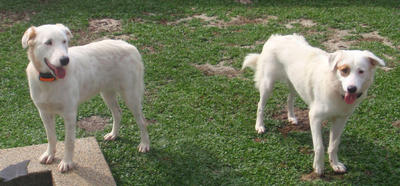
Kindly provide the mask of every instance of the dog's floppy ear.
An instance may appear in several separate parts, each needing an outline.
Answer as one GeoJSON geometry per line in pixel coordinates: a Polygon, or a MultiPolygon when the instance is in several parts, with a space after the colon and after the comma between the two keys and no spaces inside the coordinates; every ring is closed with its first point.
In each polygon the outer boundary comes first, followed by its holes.
{"type": "Polygon", "coordinates": [[[343,52],[344,51],[339,50],[333,53],[329,54],[329,68],[332,72],[333,71],[335,70],[337,65],[340,60],[342,60],[343,52]]]}
{"type": "Polygon", "coordinates": [[[25,32],[22,38],[21,43],[22,41],[22,46],[23,48],[27,48],[31,43],[36,36],[36,33],[35,28],[37,28],[33,26],[31,27],[25,31],[25,32]]]}
{"type": "Polygon", "coordinates": [[[385,62],[381,59],[376,56],[371,52],[367,50],[363,52],[365,53],[365,54],[371,64],[371,65],[375,67],[377,65],[381,66],[385,66],[385,62]]]}
{"type": "Polygon", "coordinates": [[[56,26],[60,27],[66,34],[69,41],[72,37],[73,37],[73,36],[70,30],[68,29],[70,28],[68,28],[62,24],[58,24],[60,23],[56,24],[56,26]]]}

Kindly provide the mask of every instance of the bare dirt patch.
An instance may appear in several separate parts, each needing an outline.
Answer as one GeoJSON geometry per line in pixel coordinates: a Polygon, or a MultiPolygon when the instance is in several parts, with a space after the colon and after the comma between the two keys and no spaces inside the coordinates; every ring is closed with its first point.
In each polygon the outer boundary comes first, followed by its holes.
{"type": "Polygon", "coordinates": [[[311,173],[302,175],[301,178],[302,181],[313,181],[319,179],[323,178],[322,177],[317,175],[316,173],[312,172],[311,173]]]}
{"type": "Polygon", "coordinates": [[[378,67],[381,69],[386,72],[388,72],[394,69],[390,67],[378,67]]]}
{"type": "Polygon", "coordinates": [[[153,46],[144,46],[140,49],[143,51],[145,51],[145,53],[153,54],[157,53],[156,52],[153,46]]]}
{"type": "Polygon", "coordinates": [[[397,128],[400,128],[400,120],[398,120],[394,122],[393,121],[392,126],[393,126],[397,128]]]}
{"type": "Polygon", "coordinates": [[[302,26],[307,28],[312,27],[318,24],[309,19],[297,19],[299,20],[295,20],[291,21],[284,26],[289,29],[294,28],[294,24],[300,24],[302,26]]]}
{"type": "Polygon", "coordinates": [[[109,119],[106,119],[99,116],[93,116],[89,117],[83,118],[77,122],[78,127],[82,128],[83,129],[88,132],[91,132],[100,131],[104,130],[105,124],[106,126],[109,122],[109,119]]]}
{"type": "Polygon", "coordinates": [[[27,22],[30,21],[32,16],[36,14],[36,12],[16,12],[4,11],[0,11],[0,25],[1,23],[0,31],[4,31],[4,29],[12,27],[15,23],[16,24],[23,22],[27,22]]]}
{"type": "Polygon", "coordinates": [[[299,150],[300,153],[305,154],[312,154],[313,153],[313,149],[312,149],[308,147],[300,147],[299,150]]]}
{"type": "Polygon", "coordinates": [[[392,48],[396,48],[391,41],[387,38],[380,35],[379,34],[377,31],[373,31],[375,32],[365,33],[364,33],[360,35],[364,38],[361,40],[370,41],[374,41],[381,42],[386,45],[392,48]]]}
{"type": "Polygon", "coordinates": [[[223,22],[223,21],[218,25],[216,26],[222,27],[238,25],[253,24],[266,24],[271,20],[275,20],[278,18],[275,16],[268,16],[265,18],[248,19],[248,18],[241,16],[236,16],[238,17],[234,17],[228,22],[223,22]]]}
{"type": "Polygon", "coordinates": [[[236,0],[234,1],[245,5],[254,3],[250,0],[236,0]]]}
{"type": "Polygon", "coordinates": [[[339,180],[344,179],[344,174],[342,173],[331,173],[325,174],[321,176],[318,176],[316,173],[312,172],[311,173],[302,175],[301,178],[302,181],[312,181],[319,180],[328,181],[339,180]]]}
{"type": "Polygon", "coordinates": [[[199,70],[204,74],[208,76],[218,75],[222,75],[230,78],[237,77],[241,72],[232,67],[228,66],[224,66],[224,62],[223,61],[216,65],[206,64],[201,65],[193,64],[193,66],[199,70]]]}
{"type": "Polygon", "coordinates": [[[286,137],[288,133],[292,132],[293,131],[309,131],[310,129],[309,125],[308,112],[309,112],[308,109],[303,110],[296,108],[295,109],[295,115],[298,121],[298,123],[297,125],[291,124],[288,122],[287,111],[286,109],[281,109],[283,110],[279,111],[272,116],[273,118],[285,122],[285,125],[278,129],[282,134],[282,135],[286,137]]]}
{"type": "Polygon", "coordinates": [[[202,14],[200,15],[193,15],[193,16],[180,19],[173,22],[168,22],[165,24],[170,25],[176,25],[183,22],[187,22],[192,20],[195,19],[199,19],[202,21],[208,23],[204,26],[212,27],[216,27],[223,28],[229,26],[239,25],[252,24],[266,24],[271,20],[275,20],[278,18],[275,16],[268,16],[264,18],[261,18],[251,19],[241,16],[232,17],[230,21],[226,22],[227,21],[220,20],[215,16],[207,16],[206,14],[202,14]]]}
{"type": "MultiPolygon", "coordinates": [[[[351,45],[352,45],[361,41],[371,41],[380,42],[389,47],[396,49],[396,48],[391,41],[387,38],[382,36],[376,31],[368,33],[364,33],[360,34],[361,38],[357,40],[344,40],[345,37],[354,35],[356,34],[351,34],[352,30],[346,30],[332,29],[333,28],[329,29],[331,33],[328,38],[329,39],[322,44],[330,51],[334,51],[338,50],[349,49],[351,45]]],[[[388,58],[392,58],[394,57],[388,56],[386,57],[388,58]]]]}
{"type": "Polygon", "coordinates": [[[128,41],[129,40],[136,40],[137,38],[132,34],[128,34],[112,35],[111,33],[113,32],[117,32],[122,31],[122,24],[120,20],[108,19],[100,19],[98,20],[90,20],[88,29],[82,29],[74,31],[73,30],[73,35],[78,35],[80,36],[79,40],[74,40],[74,45],[82,45],[97,41],[99,41],[107,39],[115,39],[128,41]],[[101,36],[103,32],[109,33],[110,33],[110,34],[105,36],[101,36]]]}
{"type": "Polygon", "coordinates": [[[110,19],[101,19],[97,20],[97,19],[95,20],[90,20],[89,23],[89,28],[90,32],[95,33],[108,32],[112,32],[121,31],[122,29],[122,24],[120,20],[110,19]]]}
{"type": "Polygon", "coordinates": [[[206,14],[203,14],[199,15],[194,15],[190,17],[182,18],[172,22],[168,22],[165,24],[170,25],[176,25],[182,22],[185,22],[190,21],[194,19],[199,19],[205,22],[215,21],[218,18],[214,16],[211,17],[206,15],[206,14]]]}
{"type": "Polygon", "coordinates": [[[257,143],[263,143],[267,141],[267,139],[263,138],[254,138],[253,141],[257,143]]]}
{"type": "Polygon", "coordinates": [[[343,38],[351,35],[350,32],[352,31],[348,30],[330,29],[328,29],[332,32],[329,37],[327,41],[323,42],[323,44],[328,50],[332,52],[338,50],[349,49],[351,45],[355,43],[355,41],[344,41],[343,38]]]}
{"type": "MultiPolygon", "coordinates": [[[[301,132],[310,131],[309,117],[308,116],[309,110],[307,109],[300,109],[295,107],[294,109],[295,115],[298,121],[297,125],[289,123],[288,121],[287,112],[287,108],[282,109],[273,114],[272,117],[277,120],[283,121],[286,124],[278,129],[285,138],[290,132],[294,131],[301,132]]],[[[329,121],[323,121],[322,124],[323,126],[327,126],[328,122],[329,121]]]]}
{"type": "Polygon", "coordinates": [[[90,42],[100,41],[108,39],[122,40],[126,41],[131,40],[137,40],[137,38],[132,34],[123,34],[121,35],[110,35],[106,36],[96,39],[95,39],[92,41],[90,42]]]}
{"type": "Polygon", "coordinates": [[[124,34],[120,35],[110,36],[111,39],[123,40],[125,41],[132,40],[136,40],[137,38],[132,34],[124,34]]]}
{"type": "Polygon", "coordinates": [[[242,48],[251,49],[255,49],[256,47],[256,46],[260,45],[264,45],[266,41],[262,40],[259,40],[254,43],[256,44],[246,45],[231,45],[233,46],[242,48]]]}
{"type": "Polygon", "coordinates": [[[391,61],[395,60],[394,59],[394,57],[392,56],[386,55],[388,54],[383,54],[384,57],[391,61]]]}

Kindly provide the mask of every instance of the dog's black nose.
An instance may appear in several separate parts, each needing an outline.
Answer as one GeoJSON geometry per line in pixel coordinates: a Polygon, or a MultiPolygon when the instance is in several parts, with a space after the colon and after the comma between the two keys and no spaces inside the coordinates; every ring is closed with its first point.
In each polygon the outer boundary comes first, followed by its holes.
{"type": "Polygon", "coordinates": [[[349,86],[347,89],[348,92],[351,93],[355,93],[357,89],[357,87],[355,86],[349,86]]]}
{"type": "Polygon", "coordinates": [[[63,56],[60,60],[61,65],[64,66],[68,65],[69,61],[69,57],[65,56],[63,56]]]}

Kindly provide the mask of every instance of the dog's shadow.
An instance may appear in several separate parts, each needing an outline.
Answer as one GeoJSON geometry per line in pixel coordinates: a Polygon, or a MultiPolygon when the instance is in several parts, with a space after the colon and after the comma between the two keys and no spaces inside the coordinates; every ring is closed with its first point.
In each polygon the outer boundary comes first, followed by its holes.
{"type": "MultiPolygon", "coordinates": [[[[366,184],[375,183],[374,179],[379,180],[378,178],[386,177],[387,183],[393,184],[395,183],[399,184],[400,180],[393,176],[389,176],[381,171],[379,167],[392,170],[392,175],[396,175],[395,171],[400,167],[400,158],[399,154],[389,149],[378,145],[366,140],[353,132],[346,132],[346,128],[342,135],[338,153],[339,155],[339,160],[346,165],[347,173],[335,173],[329,165],[328,154],[325,154],[325,176],[319,177],[312,173],[312,163],[314,155],[312,140],[309,124],[308,114],[308,110],[295,108],[295,112],[298,120],[298,124],[294,125],[287,122],[287,113],[285,108],[272,114],[272,118],[281,122],[283,124],[276,129],[284,138],[300,146],[299,153],[310,156],[310,169],[304,172],[300,179],[303,181],[311,181],[320,180],[328,182],[331,181],[340,180],[349,183],[366,184]],[[349,177],[345,174],[358,175],[357,177],[351,176],[349,177]]],[[[323,140],[326,153],[329,143],[329,137],[330,123],[324,121],[323,126],[323,140]]]]}
{"type": "MultiPolygon", "coordinates": [[[[154,173],[159,174],[157,177],[162,177],[162,179],[154,179],[156,185],[203,185],[221,183],[226,182],[226,178],[233,178],[228,181],[233,183],[237,182],[236,179],[240,179],[240,177],[233,166],[223,162],[213,154],[203,147],[196,145],[194,142],[190,141],[182,142],[176,147],[173,148],[176,149],[172,152],[167,148],[163,148],[158,145],[152,145],[150,152],[145,153],[144,158],[155,167],[154,173]]],[[[132,141],[123,137],[121,137],[116,139],[123,143],[132,144],[132,141]]]]}

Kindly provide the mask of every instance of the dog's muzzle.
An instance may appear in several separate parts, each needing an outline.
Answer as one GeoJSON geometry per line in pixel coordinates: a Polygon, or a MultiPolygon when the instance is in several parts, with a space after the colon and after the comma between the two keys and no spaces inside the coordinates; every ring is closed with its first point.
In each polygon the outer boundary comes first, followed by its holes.
{"type": "MultiPolygon", "coordinates": [[[[44,61],[48,68],[50,69],[51,73],[52,74],[58,79],[62,79],[64,78],[66,74],[66,70],[63,67],[64,65],[60,67],[57,67],[51,64],[47,59],[48,58],[44,58],[44,61]]],[[[64,63],[68,64],[69,60],[69,59],[67,56],[64,60],[64,63]]]]}

